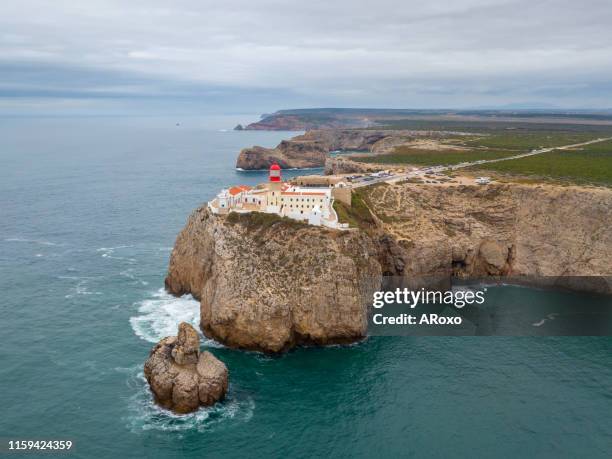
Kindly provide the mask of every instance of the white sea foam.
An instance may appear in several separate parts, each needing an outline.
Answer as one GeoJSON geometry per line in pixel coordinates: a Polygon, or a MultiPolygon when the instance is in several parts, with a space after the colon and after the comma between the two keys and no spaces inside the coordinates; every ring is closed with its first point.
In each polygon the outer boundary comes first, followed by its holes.
{"type": "MultiPolygon", "coordinates": [[[[160,289],[149,298],[137,303],[137,315],[130,318],[130,323],[136,335],[148,342],[155,343],[165,336],[176,335],[178,324],[182,322],[187,322],[193,325],[195,329],[199,331],[199,302],[190,295],[185,295],[181,297],[175,297],[169,294],[164,289],[160,289]]],[[[215,347],[222,347],[222,345],[204,337],[203,342],[206,346],[215,347]]]]}
{"type": "Polygon", "coordinates": [[[7,238],[3,241],[8,242],[9,242],[31,243],[48,246],[57,246],[61,244],[59,244],[44,240],[33,239],[21,238],[7,238]]]}
{"type": "Polygon", "coordinates": [[[554,320],[558,315],[557,313],[553,313],[549,314],[544,318],[537,322],[531,324],[535,327],[539,327],[541,326],[548,321],[554,320]]]}
{"type": "Polygon", "coordinates": [[[154,401],[150,390],[143,374],[141,364],[130,368],[119,368],[115,370],[128,374],[127,385],[136,392],[129,398],[128,405],[129,414],[124,418],[128,428],[135,433],[152,430],[177,432],[195,430],[200,432],[213,430],[216,425],[229,420],[241,422],[248,422],[252,417],[256,405],[251,397],[240,400],[234,397],[231,383],[225,400],[211,407],[201,408],[192,414],[178,415],[159,407],[154,401]]]}
{"type": "MultiPolygon", "coordinates": [[[[134,395],[129,398],[128,403],[129,414],[124,418],[129,429],[135,433],[152,430],[178,432],[192,430],[202,431],[211,429],[216,425],[228,419],[235,419],[245,422],[251,419],[255,404],[252,399],[237,400],[232,397],[232,385],[224,402],[208,408],[202,408],[193,413],[185,415],[177,415],[161,408],[154,402],[151,392],[142,372],[142,364],[129,368],[118,368],[114,370],[128,374],[127,385],[134,390],[134,395]]],[[[178,323],[183,322],[191,323],[199,332],[199,303],[190,295],[175,297],[169,294],[163,289],[159,289],[148,298],[135,304],[138,313],[130,318],[130,323],[136,335],[147,342],[155,343],[165,336],[176,335],[178,323]]],[[[209,347],[223,347],[217,342],[204,338],[204,344],[209,347]]]]}
{"type": "Polygon", "coordinates": [[[135,263],[137,260],[133,258],[115,255],[115,250],[133,247],[132,245],[120,245],[122,246],[110,247],[103,247],[96,249],[96,252],[100,252],[103,259],[104,258],[113,259],[118,260],[125,261],[131,264],[135,263]]]}
{"type": "Polygon", "coordinates": [[[64,279],[76,280],[77,281],[76,285],[70,288],[69,293],[65,295],[66,299],[74,298],[75,296],[82,295],[102,295],[102,292],[89,290],[88,285],[87,285],[91,277],[64,276],[58,276],[59,278],[64,279]]]}
{"type": "Polygon", "coordinates": [[[148,282],[141,279],[134,274],[134,270],[133,268],[129,268],[127,269],[122,271],[121,270],[119,274],[122,276],[132,280],[134,283],[138,283],[144,286],[148,285],[148,282]]]}
{"type": "Polygon", "coordinates": [[[117,249],[128,248],[135,247],[132,245],[119,245],[121,246],[107,247],[102,247],[97,249],[97,251],[113,251],[117,249]]]}

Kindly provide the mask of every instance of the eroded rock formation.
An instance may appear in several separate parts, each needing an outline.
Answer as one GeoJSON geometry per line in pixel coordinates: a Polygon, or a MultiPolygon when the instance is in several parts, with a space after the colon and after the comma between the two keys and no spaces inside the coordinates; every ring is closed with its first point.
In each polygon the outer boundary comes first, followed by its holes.
{"type": "Polygon", "coordinates": [[[144,373],[157,402],[164,407],[179,413],[186,413],[194,411],[200,406],[209,406],[224,398],[228,387],[228,371],[224,363],[216,358],[209,352],[199,352],[199,338],[196,330],[190,325],[184,322],[178,326],[178,336],[165,337],[151,350],[150,355],[144,366],[144,373]]]}
{"type": "Polygon", "coordinates": [[[369,152],[377,154],[386,153],[395,146],[411,142],[418,138],[445,137],[459,133],[444,132],[397,130],[380,130],[366,129],[362,130],[348,129],[329,129],[327,130],[312,130],[288,140],[284,140],[276,148],[266,148],[258,146],[243,149],[238,156],[236,167],[246,170],[265,169],[276,162],[283,168],[302,168],[323,167],[330,151],[340,150],[358,152],[369,152]]]}
{"type": "Polygon", "coordinates": [[[404,275],[415,276],[444,272],[457,277],[516,276],[564,277],[577,276],[611,276],[612,242],[612,190],[548,185],[498,184],[484,186],[448,185],[434,186],[405,183],[398,185],[382,185],[363,189],[367,200],[380,222],[380,229],[400,246],[401,257],[405,260],[404,275]]]}
{"type": "Polygon", "coordinates": [[[324,163],[329,150],[326,145],[315,140],[283,140],[276,148],[272,149],[257,146],[243,149],[240,153],[235,167],[248,170],[268,169],[272,164],[276,163],[283,168],[306,168],[321,167],[324,163]]]}

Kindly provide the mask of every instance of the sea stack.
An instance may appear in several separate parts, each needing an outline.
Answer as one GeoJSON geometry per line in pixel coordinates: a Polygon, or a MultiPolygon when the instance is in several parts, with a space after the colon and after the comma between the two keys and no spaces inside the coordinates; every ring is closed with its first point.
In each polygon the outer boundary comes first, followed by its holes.
{"type": "Polygon", "coordinates": [[[226,365],[208,352],[200,352],[199,347],[200,343],[198,333],[190,324],[183,322],[178,325],[178,335],[162,338],[151,351],[144,367],[144,373],[158,404],[177,413],[188,413],[196,410],[201,406],[209,406],[223,399],[227,391],[228,385],[228,371],[226,365]]]}

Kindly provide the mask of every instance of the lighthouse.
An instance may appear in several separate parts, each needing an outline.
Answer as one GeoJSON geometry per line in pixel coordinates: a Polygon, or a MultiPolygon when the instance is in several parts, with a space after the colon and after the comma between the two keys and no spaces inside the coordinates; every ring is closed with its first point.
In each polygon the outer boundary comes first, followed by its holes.
{"type": "Polygon", "coordinates": [[[280,166],[276,163],[273,163],[270,168],[269,173],[269,181],[272,182],[281,182],[281,170],[280,166]]]}
{"type": "Polygon", "coordinates": [[[268,194],[267,205],[267,212],[280,212],[281,196],[282,189],[281,170],[280,166],[274,162],[270,167],[269,172],[268,194]]]}

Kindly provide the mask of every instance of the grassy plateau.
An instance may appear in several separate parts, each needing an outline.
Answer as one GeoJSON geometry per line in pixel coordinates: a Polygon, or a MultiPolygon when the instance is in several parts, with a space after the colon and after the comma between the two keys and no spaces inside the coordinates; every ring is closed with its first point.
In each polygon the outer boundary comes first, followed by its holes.
{"type": "Polygon", "coordinates": [[[482,170],[495,172],[503,175],[522,176],[537,179],[550,179],[574,183],[612,186],[612,140],[600,143],[593,144],[578,148],[574,150],[554,150],[550,152],[528,157],[475,166],[468,169],[472,171],[482,170]]]}
{"type": "MultiPolygon", "coordinates": [[[[513,130],[480,132],[467,136],[459,136],[442,139],[436,149],[419,148],[418,144],[411,143],[395,147],[391,152],[383,154],[351,157],[355,161],[380,164],[425,166],[450,165],[481,160],[500,159],[544,148],[551,148],[582,143],[604,137],[612,137],[612,132],[602,129],[596,130],[590,127],[561,130],[513,130]]],[[[472,166],[465,170],[474,171],[487,171],[536,179],[551,179],[584,184],[612,185],[612,140],[567,150],[557,150],[528,157],[472,166]]]]}

